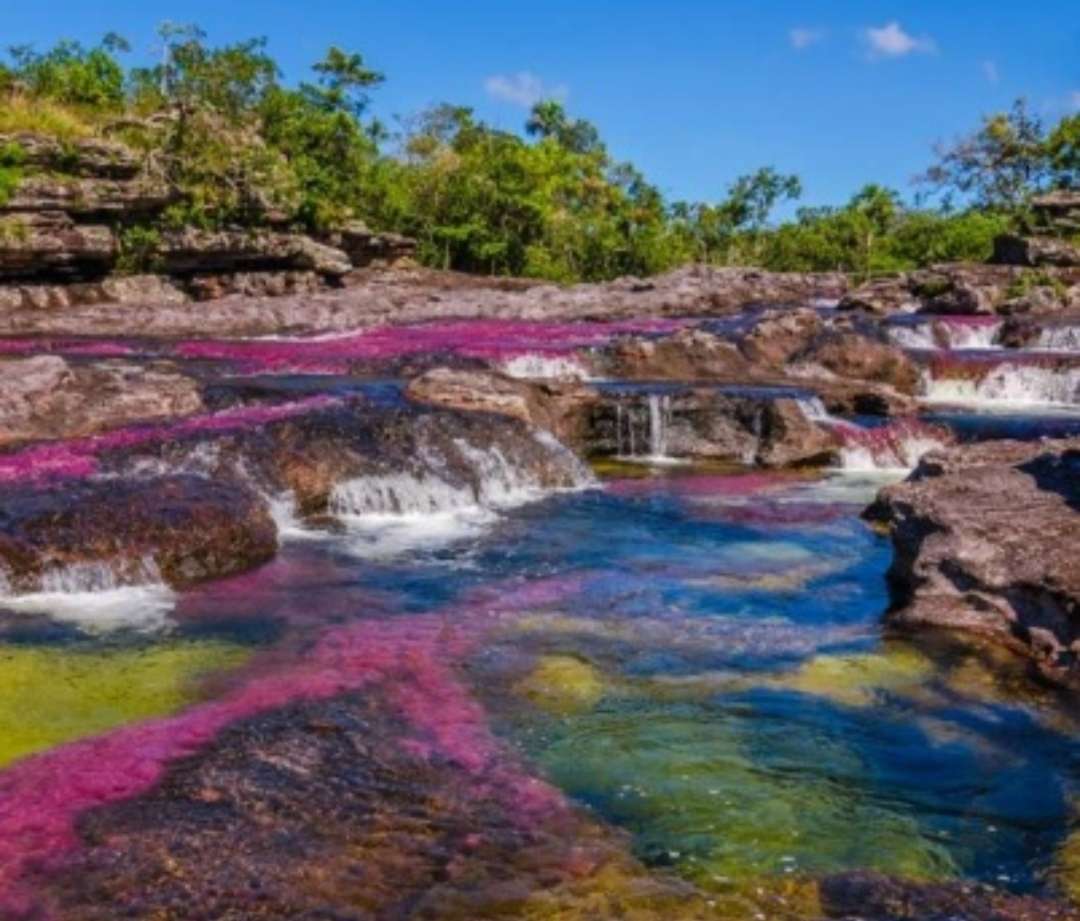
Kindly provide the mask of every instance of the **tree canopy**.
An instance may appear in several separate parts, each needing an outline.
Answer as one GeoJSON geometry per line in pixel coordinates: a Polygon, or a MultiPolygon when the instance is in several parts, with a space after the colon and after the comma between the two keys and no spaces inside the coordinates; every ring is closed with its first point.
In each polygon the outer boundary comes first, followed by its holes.
{"type": "MultiPolygon", "coordinates": [[[[359,53],[333,46],[312,67],[310,79],[287,85],[263,38],[216,46],[196,26],[167,24],[160,29],[160,56],[152,66],[125,66],[128,43],[112,32],[93,48],[66,40],[43,52],[25,46],[10,49],[0,68],[0,132],[34,130],[66,137],[93,134],[119,138],[143,153],[149,169],[176,188],[179,201],[161,219],[171,226],[292,226],[318,234],[357,219],[417,237],[423,262],[442,268],[573,281],[655,273],[691,261],[797,270],[825,269],[864,274],[893,271],[945,260],[986,258],[994,236],[1016,221],[1029,197],[1044,188],[1080,186],[1080,115],[1048,128],[1020,101],[1008,112],[988,116],[973,133],[941,148],[921,183],[938,199],[935,207],[913,207],[894,190],[870,184],[840,207],[801,208],[787,222],[773,223],[777,208],[802,198],[801,179],[767,166],[735,179],[713,200],[671,202],[637,168],[612,156],[596,125],[572,115],[559,100],[539,100],[518,133],[491,127],[467,107],[445,103],[406,120],[393,133],[369,115],[371,96],[386,78],[359,53]]],[[[13,181],[19,166],[7,163],[7,180],[13,181]]]]}

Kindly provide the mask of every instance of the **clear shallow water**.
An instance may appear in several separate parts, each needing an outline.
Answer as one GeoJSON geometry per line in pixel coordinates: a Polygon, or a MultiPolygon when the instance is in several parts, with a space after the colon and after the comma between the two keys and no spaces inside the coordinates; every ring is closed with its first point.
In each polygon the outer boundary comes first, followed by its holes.
{"type": "MultiPolygon", "coordinates": [[[[405,663],[379,672],[404,700],[420,686],[446,698],[446,665],[495,733],[499,757],[551,782],[575,803],[630,833],[632,851],[650,866],[676,872],[711,891],[727,892],[860,867],[925,878],[973,877],[1018,890],[1041,889],[1067,834],[1080,763],[1075,727],[1053,694],[1029,684],[1012,664],[942,645],[915,646],[881,637],[890,547],[856,517],[883,478],[734,474],[677,469],[605,480],[602,488],[559,496],[495,515],[452,539],[418,529],[397,555],[357,553],[355,534],[310,536],[288,543],[279,558],[259,571],[180,595],[160,637],[117,633],[96,639],[40,615],[7,617],[0,672],[19,691],[9,700],[33,700],[35,737],[21,740],[14,716],[0,717],[0,754],[12,758],[139,719],[180,712],[197,702],[229,697],[244,679],[276,679],[359,630],[365,656],[405,663]],[[449,639],[432,641],[428,625],[433,612],[449,639]],[[82,687],[102,688],[100,707],[86,701],[82,687]]],[[[442,742],[465,764],[476,754],[473,734],[442,742]]],[[[453,729],[462,705],[431,717],[453,729]]],[[[411,523],[388,522],[397,535],[411,523]]]]}

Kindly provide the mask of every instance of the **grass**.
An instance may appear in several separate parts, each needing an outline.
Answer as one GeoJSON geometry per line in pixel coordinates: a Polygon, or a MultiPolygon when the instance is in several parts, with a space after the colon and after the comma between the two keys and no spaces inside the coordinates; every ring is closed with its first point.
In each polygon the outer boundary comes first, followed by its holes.
{"type": "Polygon", "coordinates": [[[73,109],[50,101],[19,96],[7,98],[0,107],[0,135],[26,132],[46,135],[68,141],[92,136],[95,132],[93,125],[86,117],[73,109]]]}

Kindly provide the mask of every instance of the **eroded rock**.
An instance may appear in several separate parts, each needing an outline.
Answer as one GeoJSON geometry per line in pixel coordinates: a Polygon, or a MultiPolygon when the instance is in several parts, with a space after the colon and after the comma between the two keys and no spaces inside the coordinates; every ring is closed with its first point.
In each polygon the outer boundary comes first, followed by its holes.
{"type": "Polygon", "coordinates": [[[930,453],[906,482],[885,488],[866,515],[890,529],[896,554],[889,575],[893,604],[888,620],[892,625],[907,629],[946,628],[983,635],[1032,657],[1046,676],[1074,685],[1080,683],[1077,655],[1080,650],[1080,568],[1076,564],[1075,548],[1080,545],[1080,439],[1041,443],[989,442],[930,453]]]}

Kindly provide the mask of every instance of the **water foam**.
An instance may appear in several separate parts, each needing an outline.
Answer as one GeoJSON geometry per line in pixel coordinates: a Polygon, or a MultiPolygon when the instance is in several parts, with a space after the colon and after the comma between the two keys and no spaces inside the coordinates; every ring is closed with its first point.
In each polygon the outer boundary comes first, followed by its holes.
{"type": "Polygon", "coordinates": [[[540,380],[562,380],[583,381],[590,380],[592,376],[589,371],[576,357],[549,355],[537,353],[526,353],[513,356],[502,362],[501,368],[504,373],[514,378],[540,380]]]}
{"type": "Polygon", "coordinates": [[[1080,368],[1057,369],[1031,364],[1004,363],[993,368],[980,377],[960,376],[935,376],[932,372],[924,372],[923,382],[924,398],[929,402],[951,404],[980,404],[1014,406],[1051,405],[1072,405],[1080,403],[1080,368]]]}
{"type": "Polygon", "coordinates": [[[85,633],[98,634],[127,630],[144,633],[160,632],[172,625],[169,617],[175,605],[176,595],[163,581],[154,561],[147,557],[118,572],[116,568],[101,562],[71,564],[49,570],[42,574],[37,591],[19,594],[11,592],[10,584],[1,585],[0,608],[21,614],[40,614],[62,623],[70,624],[85,633]]]}

